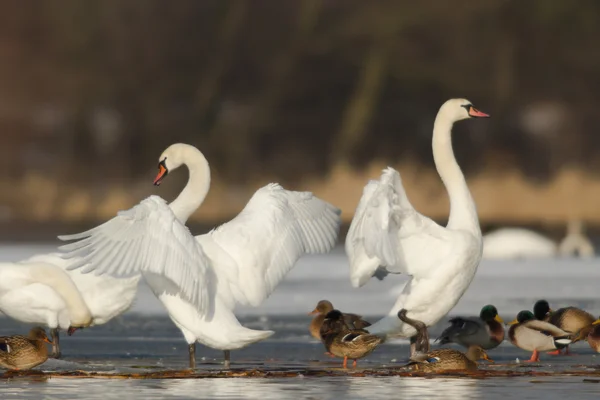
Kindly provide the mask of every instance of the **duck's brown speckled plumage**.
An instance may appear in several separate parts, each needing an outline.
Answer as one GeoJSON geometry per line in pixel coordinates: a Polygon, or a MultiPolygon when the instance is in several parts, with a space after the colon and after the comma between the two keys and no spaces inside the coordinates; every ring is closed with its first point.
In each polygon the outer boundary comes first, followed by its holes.
{"type": "Polygon", "coordinates": [[[600,353],[600,319],[595,322],[594,326],[593,327],[588,335],[587,339],[588,343],[593,350],[599,353],[600,353]]]}
{"type": "Polygon", "coordinates": [[[40,327],[32,328],[27,337],[19,335],[0,337],[0,366],[8,369],[17,370],[23,370],[32,368],[45,362],[48,357],[48,353],[46,343],[51,343],[47,337],[44,329],[40,327]]]}
{"type": "Polygon", "coordinates": [[[382,338],[368,333],[364,330],[350,329],[345,322],[342,313],[337,310],[333,310],[327,314],[321,327],[320,335],[322,339],[327,351],[335,356],[344,358],[343,366],[346,367],[347,359],[353,359],[356,367],[356,360],[364,357],[371,353],[383,340],[382,338]]]}
{"type": "MultiPolygon", "coordinates": [[[[320,330],[327,313],[334,310],[332,303],[326,300],[320,300],[315,309],[309,314],[318,314],[311,322],[309,329],[311,336],[321,341],[320,330]]],[[[362,319],[362,316],[349,313],[342,313],[345,322],[348,327],[352,329],[363,329],[371,325],[370,323],[362,319]]]]}
{"type": "Polygon", "coordinates": [[[488,358],[487,353],[479,346],[470,346],[466,354],[454,349],[446,349],[448,348],[434,350],[427,353],[418,353],[411,357],[411,365],[414,370],[428,372],[435,372],[449,370],[475,370],[478,368],[477,361],[482,359],[494,362],[488,358]]]}
{"type": "Polygon", "coordinates": [[[549,322],[563,330],[570,333],[573,333],[572,340],[573,343],[581,340],[585,340],[592,329],[592,323],[597,319],[592,315],[585,311],[575,307],[566,307],[557,310],[551,313],[549,318],[549,322]]]}

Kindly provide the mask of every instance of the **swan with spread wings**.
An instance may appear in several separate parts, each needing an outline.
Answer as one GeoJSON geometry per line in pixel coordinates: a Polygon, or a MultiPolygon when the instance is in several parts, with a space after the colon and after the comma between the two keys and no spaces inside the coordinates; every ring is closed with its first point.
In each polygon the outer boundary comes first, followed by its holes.
{"type": "Polygon", "coordinates": [[[379,180],[372,180],[365,187],[347,236],[345,246],[350,263],[351,282],[356,288],[364,285],[372,276],[390,273],[401,273],[411,276],[395,305],[387,316],[367,328],[370,333],[382,336],[415,337],[416,329],[397,318],[398,311],[405,308],[412,319],[421,321],[428,326],[436,323],[454,307],[472,281],[482,254],[482,238],[475,204],[452,149],[451,132],[454,122],[465,119],[490,116],[473,107],[472,103],[465,99],[450,99],[441,106],[434,123],[432,143],[433,156],[437,170],[448,192],[450,200],[450,214],[447,226],[443,227],[417,211],[410,202],[402,184],[400,174],[392,168],[385,169],[379,180]]]}
{"type": "Polygon", "coordinates": [[[195,367],[195,342],[225,351],[225,365],[229,364],[229,351],[241,348],[270,336],[274,332],[248,329],[242,326],[233,313],[236,304],[257,306],[269,296],[302,255],[328,252],[336,244],[340,223],[340,210],[309,192],[288,191],[273,182],[257,190],[245,207],[234,219],[203,235],[193,236],[185,224],[192,213],[201,205],[209,191],[210,173],[208,162],[202,153],[192,145],[173,144],[163,152],[159,159],[159,172],[153,184],[159,185],[166,176],[182,165],[187,165],[189,172],[188,183],[178,197],[169,204],[159,196],[151,196],[129,210],[119,212],[116,217],[97,227],[79,234],[61,236],[60,240],[74,240],[69,244],[62,246],[66,258],[80,258],[68,268],[81,268],[85,273],[107,274],[118,277],[142,275],[154,293],[165,306],[172,320],[181,330],[189,345],[190,367],[195,367]]]}

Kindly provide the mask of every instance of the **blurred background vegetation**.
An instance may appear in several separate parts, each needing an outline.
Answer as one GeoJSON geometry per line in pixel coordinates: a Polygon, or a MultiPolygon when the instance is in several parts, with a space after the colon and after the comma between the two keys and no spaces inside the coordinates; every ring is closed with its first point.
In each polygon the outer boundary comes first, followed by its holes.
{"type": "Polygon", "coordinates": [[[209,225],[236,215],[257,187],[274,180],[293,190],[310,190],[343,209],[346,222],[351,218],[365,183],[388,164],[400,169],[410,198],[420,211],[444,222],[449,206],[443,186],[436,175],[431,154],[431,130],[438,107],[449,97],[466,97],[493,118],[456,125],[454,132],[455,152],[476,199],[484,228],[507,224],[534,225],[563,230],[566,221],[575,217],[600,227],[600,143],[598,110],[600,106],[600,1],[508,0],[197,0],[55,0],[37,1],[1,0],[0,5],[0,124],[2,134],[0,218],[13,236],[17,230],[54,236],[60,224],[91,224],[110,217],[120,209],[129,208],[153,192],[171,200],[185,183],[186,173],[174,174],[157,190],[151,186],[160,152],[172,142],[187,142],[201,148],[212,166],[213,190],[193,221],[209,225]]]}

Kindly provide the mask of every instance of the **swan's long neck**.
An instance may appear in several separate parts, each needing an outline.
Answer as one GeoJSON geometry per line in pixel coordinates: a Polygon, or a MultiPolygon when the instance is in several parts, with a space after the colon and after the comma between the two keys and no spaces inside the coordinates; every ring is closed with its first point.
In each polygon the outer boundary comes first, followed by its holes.
{"type": "Polygon", "coordinates": [[[448,228],[455,229],[463,229],[480,234],[480,228],[475,204],[470,192],[463,174],[455,158],[452,146],[451,133],[452,127],[454,122],[444,114],[438,114],[435,121],[432,144],[434,160],[438,172],[448,192],[450,200],[450,215],[448,223],[448,228]]]}
{"type": "Polygon", "coordinates": [[[50,264],[42,263],[33,263],[27,265],[30,269],[32,280],[37,283],[41,283],[50,287],[58,294],[62,297],[68,309],[71,326],[80,327],[84,327],[89,326],[92,321],[92,316],[90,311],[81,294],[71,279],[62,269],[50,264]]]}
{"type": "Polygon", "coordinates": [[[210,170],[208,162],[202,153],[198,150],[190,146],[185,151],[182,156],[183,160],[182,164],[187,165],[189,172],[189,178],[185,187],[176,199],[170,205],[176,217],[184,224],[191,215],[203,202],[210,188],[210,170]]]}

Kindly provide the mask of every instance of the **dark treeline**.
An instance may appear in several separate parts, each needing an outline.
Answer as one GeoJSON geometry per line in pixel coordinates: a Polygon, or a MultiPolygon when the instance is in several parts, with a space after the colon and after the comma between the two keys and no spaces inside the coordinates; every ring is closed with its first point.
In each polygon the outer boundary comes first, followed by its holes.
{"type": "Polygon", "coordinates": [[[600,104],[600,2],[595,0],[559,1],[537,0],[294,0],[176,0],[66,0],[26,1],[1,1],[0,7],[0,125],[4,144],[0,149],[0,160],[5,176],[16,178],[26,168],[81,183],[101,170],[105,177],[126,182],[148,172],[165,146],[180,140],[200,146],[222,178],[233,182],[273,172],[290,182],[302,176],[325,174],[335,163],[348,163],[358,169],[373,160],[409,160],[431,166],[430,140],[433,118],[440,104],[450,97],[466,97],[494,117],[489,123],[460,124],[454,137],[458,159],[470,174],[485,168],[518,167],[532,180],[543,181],[568,163],[597,172],[600,147],[598,111],[600,104]]]}

